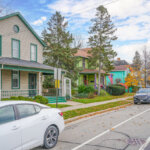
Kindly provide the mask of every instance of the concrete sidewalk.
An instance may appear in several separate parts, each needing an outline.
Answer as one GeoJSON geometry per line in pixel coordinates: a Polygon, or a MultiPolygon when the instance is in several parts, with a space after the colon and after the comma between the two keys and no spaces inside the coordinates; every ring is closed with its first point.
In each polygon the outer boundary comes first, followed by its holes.
{"type": "Polygon", "coordinates": [[[120,98],[106,101],[91,103],[87,104],[79,103],[75,104],[77,105],[74,104],[73,106],[62,108],[59,109],[63,112],[71,110],[73,110],[77,109],[90,107],[99,105],[104,104],[110,103],[111,102],[115,102],[119,101],[126,100],[133,97],[134,96],[130,96],[128,97],[120,98]]]}

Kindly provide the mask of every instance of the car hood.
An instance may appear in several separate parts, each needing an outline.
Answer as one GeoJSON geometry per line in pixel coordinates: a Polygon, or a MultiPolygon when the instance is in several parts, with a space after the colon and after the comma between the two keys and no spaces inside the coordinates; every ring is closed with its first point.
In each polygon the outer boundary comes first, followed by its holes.
{"type": "Polygon", "coordinates": [[[138,93],[134,96],[147,96],[149,94],[145,93],[138,93]]]}

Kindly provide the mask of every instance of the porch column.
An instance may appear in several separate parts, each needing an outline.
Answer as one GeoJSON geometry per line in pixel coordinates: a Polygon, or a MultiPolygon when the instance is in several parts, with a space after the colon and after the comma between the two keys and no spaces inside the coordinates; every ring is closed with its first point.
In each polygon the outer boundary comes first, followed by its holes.
{"type": "Polygon", "coordinates": [[[2,82],[1,78],[2,80],[1,75],[1,68],[0,71],[0,102],[2,98],[1,92],[2,94],[1,90],[3,90],[1,88],[2,82]]]}
{"type": "Polygon", "coordinates": [[[41,80],[41,72],[39,72],[39,95],[42,95],[42,91],[41,80]]]}
{"type": "Polygon", "coordinates": [[[65,81],[64,76],[62,73],[62,96],[65,96],[65,82],[64,79],[65,81]]]}
{"type": "Polygon", "coordinates": [[[97,75],[95,73],[94,85],[95,90],[97,86],[96,79],[97,81],[97,75]]]}

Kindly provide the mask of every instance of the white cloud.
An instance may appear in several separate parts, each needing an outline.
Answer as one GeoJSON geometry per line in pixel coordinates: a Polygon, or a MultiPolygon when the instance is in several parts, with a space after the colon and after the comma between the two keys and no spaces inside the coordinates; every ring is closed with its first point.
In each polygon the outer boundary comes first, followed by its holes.
{"type": "Polygon", "coordinates": [[[41,18],[37,20],[32,23],[33,25],[38,26],[43,24],[43,22],[47,20],[47,17],[44,16],[42,17],[41,18]]]}
{"type": "Polygon", "coordinates": [[[130,44],[121,46],[114,46],[114,49],[117,53],[118,55],[116,56],[122,58],[120,59],[124,59],[126,60],[130,63],[132,63],[133,58],[135,54],[135,51],[137,51],[142,55],[144,48],[144,46],[146,46],[148,50],[150,47],[150,41],[146,42],[141,42],[143,43],[139,42],[141,43],[130,44]]]}
{"type": "MultiPolygon", "coordinates": [[[[137,40],[140,41],[148,41],[150,38],[150,0],[115,0],[102,0],[101,4],[104,4],[111,16],[113,20],[113,21],[117,28],[117,32],[116,33],[118,37],[118,41],[124,42],[124,46],[115,47],[117,51],[119,56],[131,61],[135,51],[139,49],[140,50],[144,43],[142,42],[134,44],[127,44],[126,45],[127,41],[131,41],[130,43],[137,40]]],[[[83,29],[85,32],[80,34],[84,34],[88,31],[90,19],[94,17],[95,15],[96,9],[94,9],[100,5],[100,4],[100,0],[99,2],[95,0],[58,0],[53,3],[47,5],[48,9],[54,11],[59,11],[65,16],[66,16],[71,26],[69,26],[70,30],[75,32],[79,31],[83,29]]]]}

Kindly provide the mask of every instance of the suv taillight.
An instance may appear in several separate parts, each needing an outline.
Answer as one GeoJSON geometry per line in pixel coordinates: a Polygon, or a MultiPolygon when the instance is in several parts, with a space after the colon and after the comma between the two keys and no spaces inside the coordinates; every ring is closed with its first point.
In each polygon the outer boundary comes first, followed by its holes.
{"type": "Polygon", "coordinates": [[[58,114],[63,117],[63,112],[59,112],[58,114]]]}

